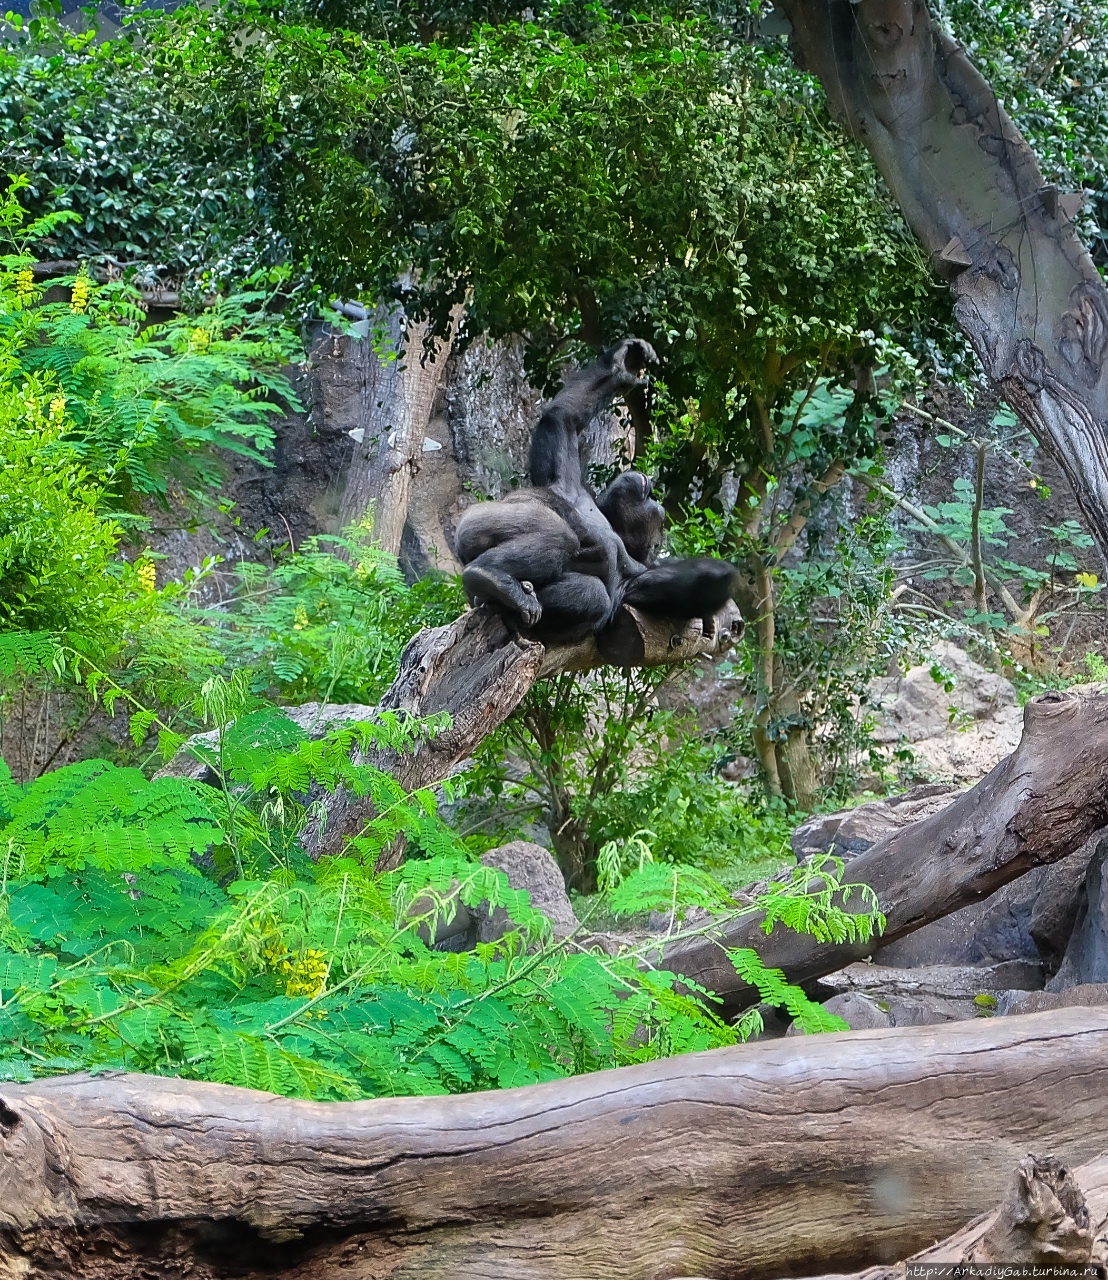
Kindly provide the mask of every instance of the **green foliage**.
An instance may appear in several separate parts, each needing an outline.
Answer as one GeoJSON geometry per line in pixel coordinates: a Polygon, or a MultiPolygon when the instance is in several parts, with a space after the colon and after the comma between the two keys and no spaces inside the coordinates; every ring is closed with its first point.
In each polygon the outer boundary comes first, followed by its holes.
{"type": "Polygon", "coordinates": [[[603,668],[584,674],[568,673],[536,685],[501,730],[484,741],[466,781],[471,800],[463,815],[463,831],[473,822],[472,842],[482,847],[519,834],[520,823],[539,817],[549,827],[556,855],[571,886],[591,892],[601,871],[606,885],[618,884],[628,867],[645,860],[727,870],[729,880],[746,883],[777,863],[789,835],[784,814],[766,806],[720,776],[719,770],[733,752],[727,738],[700,734],[688,718],[659,706],[659,695],[678,673],[665,669],[615,670],[603,668]]]}
{"type": "Polygon", "coordinates": [[[142,39],[96,40],[92,33],[78,34],[43,14],[17,42],[6,42],[0,50],[0,148],[5,172],[29,175],[28,195],[36,209],[61,209],[76,215],[57,228],[44,255],[65,260],[92,258],[104,253],[139,268],[138,282],[152,284],[161,273],[192,287],[250,274],[252,246],[268,239],[258,223],[261,210],[250,200],[251,172],[236,168],[227,155],[206,156],[195,126],[177,110],[166,90],[164,63],[150,57],[142,39]]]}
{"type": "Polygon", "coordinates": [[[146,326],[137,291],[121,282],[98,288],[84,271],[62,282],[70,296],[67,302],[47,302],[35,281],[31,249],[71,220],[62,211],[28,222],[18,198],[27,181],[12,179],[0,203],[0,358],[0,631],[53,633],[100,657],[120,649],[158,610],[149,561],[128,562],[118,554],[126,525],[142,524],[126,507],[137,497],[165,494],[168,478],[212,487],[220,474],[213,452],[216,447],[254,455],[272,439],[267,419],[278,409],[264,398],[288,386],[273,370],[280,348],[248,317],[256,297],[212,309],[194,320],[146,326]]]}
{"type": "Polygon", "coordinates": [[[239,583],[225,607],[200,613],[210,630],[211,643],[232,665],[246,665],[254,672],[254,689],[293,703],[315,700],[372,703],[392,680],[404,645],[421,628],[443,625],[465,610],[465,601],[457,578],[434,574],[408,586],[393,559],[373,544],[368,527],[355,526],[343,537],[315,538],[271,568],[244,561],[237,568],[239,583]]]}
{"type": "Polygon", "coordinates": [[[0,262],[0,371],[17,388],[51,393],[51,412],[69,449],[115,505],[129,494],[165,496],[169,476],[203,493],[217,487],[222,474],[213,452],[218,449],[259,460],[274,438],[268,421],[286,404],[297,404],[286,379],[276,370],[295,353],[288,334],[265,317],[262,292],[240,293],[191,317],[180,316],[160,324],[148,324],[139,288],[121,280],[97,287],[86,270],[52,282],[70,295],[67,301],[50,302],[33,280],[31,246],[63,222],[56,217],[27,227],[17,195],[27,189],[26,177],[12,181],[0,206],[0,221],[15,251],[0,262]]]}
{"type": "MultiPolygon", "coordinates": [[[[411,745],[442,727],[389,716],[333,731],[316,742],[274,708],[252,706],[246,679],[209,682],[202,695],[206,714],[221,732],[205,756],[222,781],[214,788],[173,777],[154,779],[97,760],[66,767],[21,788],[0,771],[0,1077],[14,1079],[81,1069],[121,1068],[240,1084],[295,1096],[343,1098],[512,1086],[734,1041],[756,1023],[729,1028],[711,1010],[711,995],[640,963],[636,952],[614,958],[552,942],[548,925],[500,873],[471,862],[434,815],[434,800],[426,793],[403,794],[392,777],[350,760],[354,745],[411,745]],[[339,785],[372,797],[377,815],[340,857],[307,861],[297,841],[311,815],[298,799],[313,785],[329,791],[339,785]],[[435,952],[424,942],[459,904],[504,906],[518,927],[501,941],[459,954],[435,952]],[[402,831],[425,855],[383,876],[372,871],[376,855],[402,831]]],[[[806,906],[785,908],[774,888],[758,908],[834,935],[853,926],[820,889],[806,906]]],[[[745,952],[735,957],[741,972],[769,998],[785,1003],[812,1029],[833,1023],[745,952]]],[[[684,885],[662,884],[655,867],[621,887],[628,904],[683,901],[684,885]]],[[[685,874],[693,898],[727,908],[726,895],[702,876],[685,874]]]]}

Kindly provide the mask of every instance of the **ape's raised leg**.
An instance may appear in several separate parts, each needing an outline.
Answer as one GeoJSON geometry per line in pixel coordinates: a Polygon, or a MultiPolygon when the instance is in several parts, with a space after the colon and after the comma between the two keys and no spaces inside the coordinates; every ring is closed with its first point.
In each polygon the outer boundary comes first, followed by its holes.
{"type": "Polygon", "coordinates": [[[578,537],[563,519],[542,502],[521,495],[513,501],[480,504],[469,509],[460,520],[455,541],[457,554],[465,566],[461,579],[470,603],[493,603],[516,613],[527,628],[534,627],[544,613],[537,592],[562,576],[581,546],[578,537]]]}
{"type": "Polygon", "coordinates": [[[661,617],[689,619],[700,617],[707,623],[732,597],[736,586],[737,569],[728,562],[708,557],[695,557],[687,559],[663,561],[630,580],[625,586],[622,598],[623,602],[641,609],[646,613],[661,617]]]}

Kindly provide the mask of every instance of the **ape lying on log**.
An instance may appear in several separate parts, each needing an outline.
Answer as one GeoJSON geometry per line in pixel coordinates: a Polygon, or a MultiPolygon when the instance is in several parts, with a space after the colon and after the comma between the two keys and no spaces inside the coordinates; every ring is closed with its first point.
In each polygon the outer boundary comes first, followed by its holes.
{"type": "Polygon", "coordinates": [[[494,604],[544,642],[572,642],[602,631],[625,603],[651,616],[680,620],[712,618],[731,598],[736,570],[726,561],[705,557],[654,563],[661,548],[663,509],[651,499],[649,480],[635,471],[623,474],[596,499],[583,479],[583,433],[591,418],[617,394],[644,383],[646,366],[658,360],[649,343],[627,337],[588,368],[571,377],[561,392],[544,408],[530,445],[530,488],[469,509],[458,524],[454,549],[464,567],[463,582],[470,602],[494,604]]]}

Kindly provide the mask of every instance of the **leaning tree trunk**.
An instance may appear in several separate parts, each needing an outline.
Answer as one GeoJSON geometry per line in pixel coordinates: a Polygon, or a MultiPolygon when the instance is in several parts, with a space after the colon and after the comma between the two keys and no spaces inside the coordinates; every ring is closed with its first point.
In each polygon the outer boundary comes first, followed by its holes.
{"type": "Polygon", "coordinates": [[[1082,197],[1045,185],[1034,155],[962,48],[933,24],[923,0],[777,0],[792,24],[794,44],[804,64],[822,80],[832,110],[870,151],[907,220],[953,288],[957,318],[989,376],[1068,479],[1102,551],[1108,554],[1108,366],[1108,293],[1072,225],[1082,197]]]}
{"type": "Polygon", "coordinates": [[[929,1027],[835,1034],[716,1050],[525,1088],[463,1096],[329,1103],[296,1101],[227,1086],[132,1075],[63,1077],[0,1087],[0,1276],[7,1280],[70,1276],[90,1280],[283,1276],[292,1280],[657,1280],[699,1276],[747,1280],[849,1268],[906,1256],[998,1202],[1014,1168],[1029,1149],[1048,1150],[1069,1161],[1089,1160],[1108,1145],[1108,1010],[1066,1010],[929,1027]]]}
{"type": "MultiPolygon", "coordinates": [[[[376,747],[359,758],[391,774],[409,791],[431,786],[449,776],[513,712],[536,680],[563,671],[587,670],[602,664],[626,667],[673,665],[696,657],[724,655],[742,633],[742,620],[735,605],[729,604],[704,628],[701,620],[686,622],[647,617],[625,604],[599,642],[591,638],[574,645],[547,647],[509,627],[502,617],[487,607],[469,611],[448,625],[419,632],[404,650],[397,675],[378,707],[419,718],[447,712],[451,726],[408,752],[376,747]]],[[[340,852],[348,836],[356,835],[373,816],[372,800],[341,789],[316,796],[321,820],[310,824],[302,839],[311,857],[340,852]]],[[[213,781],[208,766],[185,743],[160,773],[213,781]]],[[[309,722],[320,736],[347,710],[352,720],[372,717],[376,708],[315,708],[309,722]]],[[[399,862],[402,844],[387,851],[378,867],[387,869],[399,862]]],[[[207,732],[195,740],[210,749],[215,735],[207,732]]]]}
{"type": "Polygon", "coordinates": [[[722,928],[715,938],[701,936],[667,946],[662,957],[665,967],[695,980],[725,997],[725,1006],[731,1013],[758,1001],[758,993],[740,979],[723,949],[753,947],[767,965],[782,969],[793,982],[805,983],[871,954],[875,948],[988,896],[1005,884],[1036,867],[1057,861],[1079,849],[1091,835],[1108,825],[1108,694],[1093,685],[1090,691],[1048,692],[1027,703],[1023,736],[1016,751],[996,766],[983,780],[938,813],[899,830],[849,862],[846,879],[873,888],[888,922],[883,936],[870,942],[821,942],[777,925],[767,937],[756,918],[746,917],[722,928]]]}

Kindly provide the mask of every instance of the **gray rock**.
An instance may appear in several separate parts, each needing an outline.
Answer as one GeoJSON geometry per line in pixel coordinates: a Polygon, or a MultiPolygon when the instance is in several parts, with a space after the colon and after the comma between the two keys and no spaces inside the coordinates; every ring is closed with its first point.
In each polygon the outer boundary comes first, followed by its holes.
{"type": "Polygon", "coordinates": [[[810,857],[815,854],[831,852],[847,860],[866,850],[881,840],[912,823],[942,811],[960,794],[959,789],[949,784],[927,784],[913,788],[905,794],[884,799],[832,814],[816,815],[797,827],[791,838],[792,848],[798,858],[810,857]]]}
{"type": "Polygon", "coordinates": [[[856,963],[820,979],[820,987],[838,991],[856,990],[883,996],[932,996],[951,1000],[972,1001],[985,992],[994,994],[1015,989],[1038,990],[1043,986],[1039,965],[1018,960],[990,966],[936,965],[907,969],[867,963],[856,963]]]}
{"type": "Polygon", "coordinates": [[[972,904],[877,950],[874,957],[879,963],[904,968],[933,964],[989,965],[1018,960],[1041,962],[1048,978],[1057,971],[1069,939],[1082,900],[1086,870],[1101,837],[1098,832],[1081,850],[1058,862],[1032,870],[979,903],[972,904]]]}
{"type": "Polygon", "coordinates": [[[1067,1007],[1088,1006],[1096,1007],[1108,1004],[1108,983],[1084,984],[1071,987],[1063,991],[1017,991],[1005,992],[998,999],[998,1013],[1009,1014],[1033,1013],[1067,1007]]]}
{"type": "Polygon", "coordinates": [[[1088,865],[1073,927],[1058,971],[1047,985],[1049,991],[1060,991],[1080,985],[1108,982],[1108,876],[1105,871],[1105,860],[1108,855],[1108,839],[1099,838],[1088,865]]]}
{"type": "MultiPolygon", "coordinates": [[[[550,919],[555,938],[564,938],[580,927],[569,899],[561,871],[550,852],[538,845],[523,841],[514,841],[484,853],[480,859],[483,865],[503,871],[513,889],[527,891],[532,907],[550,919]]],[[[481,906],[473,911],[477,919],[477,941],[494,942],[514,927],[504,908],[481,906]]]]}
{"type": "MultiPolygon", "coordinates": [[[[986,898],[876,950],[874,957],[879,963],[906,969],[936,964],[987,965],[1019,960],[1043,963],[1047,976],[1055,973],[1061,963],[1084,892],[1085,872],[1102,836],[1098,832],[1082,849],[1057,863],[1035,869],[986,898]]],[[[905,794],[832,814],[814,816],[793,831],[792,848],[798,859],[830,851],[848,861],[902,828],[942,811],[962,793],[950,784],[926,784],[911,789],[905,794]]]]}
{"type": "Polygon", "coordinates": [[[989,671],[976,662],[963,650],[948,641],[941,641],[933,646],[927,662],[911,668],[904,674],[871,682],[870,692],[879,709],[881,722],[872,734],[877,741],[915,743],[942,735],[958,720],[983,720],[992,717],[1003,707],[1016,707],[1017,699],[1014,685],[1004,677],[989,671]],[[933,664],[953,678],[953,689],[949,692],[932,675],[933,664]]]}
{"type": "Polygon", "coordinates": [[[914,757],[910,764],[898,767],[903,776],[960,783],[976,781],[1016,748],[1022,733],[1022,714],[1011,682],[975,662],[965,651],[946,641],[936,644],[925,661],[904,674],[876,680],[870,684],[870,698],[877,709],[878,721],[872,735],[876,742],[908,744],[914,757]],[[936,664],[954,683],[949,692],[943,685],[951,680],[935,681],[931,671],[936,664]]]}
{"type": "MultiPolygon", "coordinates": [[[[847,991],[832,997],[823,1003],[824,1009],[846,1021],[851,1030],[856,1030],[888,1027],[893,1025],[892,1016],[887,1008],[882,1008],[876,999],[860,991],[847,991]]],[[[798,1034],[794,1026],[785,1034],[798,1034]]]]}
{"type": "Polygon", "coordinates": [[[900,1027],[930,1025],[991,1015],[1015,988],[1040,988],[1042,979],[1038,966],[1020,962],[984,967],[937,965],[908,970],[873,964],[855,964],[820,980],[820,987],[838,989],[838,993],[822,1003],[824,1008],[844,1018],[852,1029],[889,1026],[900,1027]]]}

